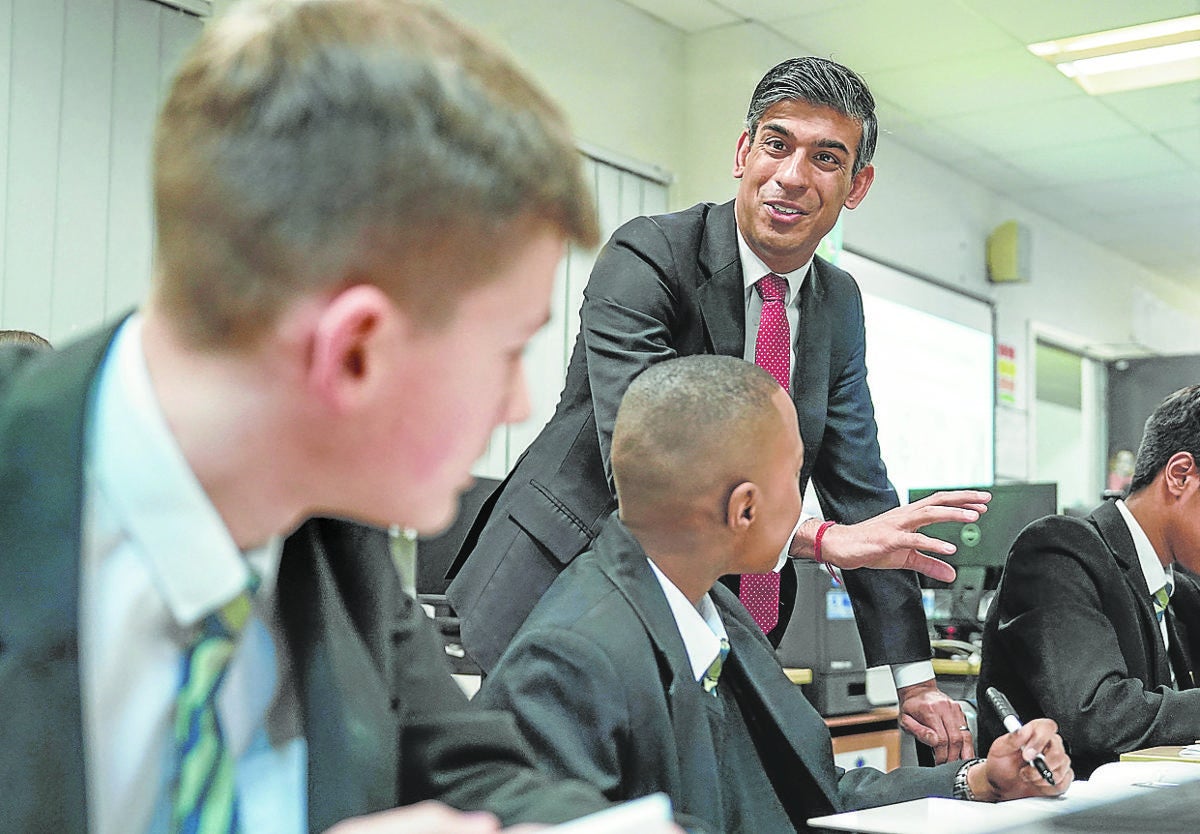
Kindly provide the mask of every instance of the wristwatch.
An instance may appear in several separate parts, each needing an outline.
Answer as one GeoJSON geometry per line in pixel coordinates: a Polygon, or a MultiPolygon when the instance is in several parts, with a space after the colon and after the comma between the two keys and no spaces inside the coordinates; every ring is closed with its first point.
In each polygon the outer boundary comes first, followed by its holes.
{"type": "Polygon", "coordinates": [[[977,801],[977,798],[971,789],[967,778],[968,772],[972,767],[985,761],[985,758],[974,758],[964,762],[955,775],[952,794],[955,799],[970,801],[977,801]]]}

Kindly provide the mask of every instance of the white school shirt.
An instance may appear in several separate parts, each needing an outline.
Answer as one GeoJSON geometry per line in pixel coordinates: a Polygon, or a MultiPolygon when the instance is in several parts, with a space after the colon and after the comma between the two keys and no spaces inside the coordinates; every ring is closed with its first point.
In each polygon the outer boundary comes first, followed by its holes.
{"type": "Polygon", "coordinates": [[[218,696],[218,713],[235,761],[243,831],[297,834],[307,829],[306,748],[301,733],[293,679],[286,662],[273,600],[282,542],[277,539],[243,556],[186,462],[163,417],[148,374],[141,345],[141,319],[136,314],[122,325],[98,374],[86,444],[80,624],[80,648],[89,829],[100,834],[167,831],[170,814],[169,786],[173,764],[172,721],[183,656],[199,621],[243,590],[252,568],[261,579],[253,610],[218,696]]]}
{"type": "MultiPolygon", "coordinates": [[[[1147,593],[1150,597],[1166,585],[1169,595],[1173,593],[1174,587],[1173,569],[1169,566],[1163,567],[1148,537],[1122,499],[1115,502],[1124,520],[1133,540],[1141,569],[1146,581],[1147,593]]],[[[1158,624],[1164,646],[1170,646],[1165,616],[1158,624]]],[[[1172,679],[1174,682],[1174,672],[1172,668],[1172,679]]]]}
{"type": "Polygon", "coordinates": [[[658,567],[652,560],[646,559],[664,592],[687,653],[693,677],[699,684],[709,667],[719,654],[721,640],[727,640],[727,632],[711,598],[707,593],[702,597],[698,606],[694,606],[683,593],[658,567]]]}

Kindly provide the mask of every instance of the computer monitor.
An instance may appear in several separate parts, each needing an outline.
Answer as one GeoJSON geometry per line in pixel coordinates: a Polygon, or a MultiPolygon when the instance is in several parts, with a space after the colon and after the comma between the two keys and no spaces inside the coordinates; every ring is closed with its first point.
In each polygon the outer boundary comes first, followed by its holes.
{"type": "MultiPolygon", "coordinates": [[[[920,530],[924,534],[956,545],[957,552],[945,560],[957,568],[981,567],[986,568],[1002,568],[1012,545],[1018,535],[1029,523],[1057,512],[1057,485],[1053,483],[1013,483],[988,486],[973,486],[964,488],[985,490],[993,494],[987,510],[975,523],[947,522],[928,525],[920,530]]],[[[933,489],[913,489],[909,491],[909,503],[914,502],[946,488],[933,489]]]]}
{"type": "MultiPolygon", "coordinates": [[[[927,620],[942,636],[961,638],[982,622],[1001,577],[1010,548],[1021,531],[1031,522],[1057,512],[1057,487],[1055,483],[1013,483],[987,486],[973,486],[964,488],[988,490],[992,495],[987,511],[974,523],[949,522],[926,525],[920,532],[956,545],[956,553],[943,559],[955,567],[958,576],[953,583],[944,583],[921,576],[920,582],[924,592],[927,620]]],[[[936,489],[913,489],[909,491],[910,504],[942,489],[955,489],[963,487],[944,487],[936,489]]]]}

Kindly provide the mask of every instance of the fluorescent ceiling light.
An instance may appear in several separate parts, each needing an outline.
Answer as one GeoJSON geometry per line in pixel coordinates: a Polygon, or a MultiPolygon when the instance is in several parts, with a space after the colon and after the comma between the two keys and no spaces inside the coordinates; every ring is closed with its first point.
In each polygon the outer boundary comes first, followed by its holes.
{"type": "Polygon", "coordinates": [[[1059,70],[1093,95],[1143,88],[1200,79],[1200,14],[1029,45],[1031,52],[1056,65],[1059,70]]]}

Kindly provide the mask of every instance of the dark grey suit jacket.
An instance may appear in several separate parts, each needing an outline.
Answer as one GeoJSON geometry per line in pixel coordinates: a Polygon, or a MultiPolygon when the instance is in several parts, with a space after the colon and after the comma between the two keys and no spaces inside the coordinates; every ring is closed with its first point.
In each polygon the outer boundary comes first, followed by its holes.
{"type": "MultiPolygon", "coordinates": [[[[635,219],[619,229],[600,253],[584,294],[580,332],[555,414],[482,510],[459,555],[447,594],[462,620],[463,645],[485,670],[491,667],[557,573],[590,543],[615,505],[609,461],[610,443],[618,405],[629,383],[649,365],[677,356],[704,354],[743,356],[745,335],[744,288],[732,202],[718,206],[702,204],[678,213],[635,219]]],[[[899,505],[880,457],[872,403],[866,380],[864,323],[860,291],[851,276],[817,257],[802,290],[792,390],[805,449],[802,488],[811,478],[828,518],[846,523],[857,523],[899,505]]],[[[930,658],[925,616],[915,575],[909,571],[848,571],[846,577],[869,666],[930,658]]]]}
{"type": "MultiPolygon", "coordinates": [[[[1046,716],[1057,722],[1077,775],[1085,779],[1098,765],[1118,759],[1120,753],[1149,746],[1189,743],[1200,737],[1200,689],[1172,690],[1171,668],[1130,532],[1115,504],[1106,502],[1085,519],[1051,516],[1026,527],[1014,543],[984,633],[980,679],[979,749],[984,749],[1004,731],[993,711],[983,706],[985,687],[994,686],[1005,694],[1022,720],[1046,716]]],[[[1200,592],[1192,578],[1176,570],[1176,590],[1171,602],[1174,645],[1179,649],[1181,663],[1194,669],[1190,647],[1200,646],[1200,592]]],[[[1190,676],[1184,674],[1180,686],[1191,686],[1190,676]]]]}
{"type": "MultiPolygon", "coordinates": [[[[473,708],[451,678],[441,645],[419,608],[401,591],[384,532],[340,521],[312,520],[286,539],[278,582],[278,597],[297,676],[308,752],[309,826],[317,832],[347,817],[434,797],[462,808],[489,808],[508,820],[559,821],[605,805],[595,792],[581,785],[552,785],[534,771],[509,717],[473,708]]],[[[86,831],[85,766],[79,659],[79,610],[84,446],[92,384],[113,333],[112,329],[56,353],[33,354],[17,349],[0,350],[0,716],[0,831],[86,831]]]]}
{"type": "MultiPolygon", "coordinates": [[[[611,799],[630,799],[661,790],[669,794],[677,810],[717,831],[722,829],[716,754],[705,699],[711,698],[694,679],[686,651],[666,598],[638,542],[614,514],[588,552],[574,561],[551,586],[476,697],[485,706],[511,711],[542,766],[556,774],[587,780],[611,799]]],[[[711,594],[727,630],[732,650],[720,677],[739,675],[751,701],[746,723],[757,727],[764,763],[786,810],[801,830],[808,817],[924,797],[951,796],[957,761],[934,768],[904,768],[885,774],[866,767],[845,772],[834,765],[829,730],[798,687],[788,681],[764,636],[730,590],[718,584],[711,594]]]]}

